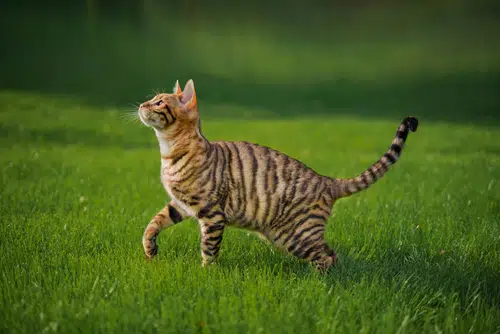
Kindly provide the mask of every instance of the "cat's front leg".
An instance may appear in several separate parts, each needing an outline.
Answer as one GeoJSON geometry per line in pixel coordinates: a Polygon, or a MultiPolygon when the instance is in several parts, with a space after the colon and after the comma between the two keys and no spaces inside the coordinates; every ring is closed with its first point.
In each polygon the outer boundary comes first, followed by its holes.
{"type": "Polygon", "coordinates": [[[187,218],[187,214],[181,208],[177,206],[175,202],[172,201],[164,207],[150,222],[147,226],[144,232],[142,241],[146,258],[146,259],[150,260],[156,255],[158,251],[158,247],[156,243],[156,239],[159,234],[162,230],[182,221],[187,218]]]}
{"type": "Polygon", "coordinates": [[[226,223],[226,218],[223,212],[216,206],[209,204],[200,210],[197,216],[198,216],[201,230],[201,244],[202,266],[206,266],[212,263],[217,257],[219,252],[226,223]]]}

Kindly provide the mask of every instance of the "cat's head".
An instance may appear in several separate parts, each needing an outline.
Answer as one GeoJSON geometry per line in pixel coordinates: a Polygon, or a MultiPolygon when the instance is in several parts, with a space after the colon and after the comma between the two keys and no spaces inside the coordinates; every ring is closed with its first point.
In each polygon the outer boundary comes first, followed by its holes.
{"type": "Polygon", "coordinates": [[[139,106],[138,113],[141,121],[146,125],[152,127],[159,132],[177,126],[190,124],[197,125],[199,120],[198,105],[193,80],[189,80],[182,91],[177,80],[172,94],[162,93],[157,95],[150,100],[143,103],[139,106]]]}

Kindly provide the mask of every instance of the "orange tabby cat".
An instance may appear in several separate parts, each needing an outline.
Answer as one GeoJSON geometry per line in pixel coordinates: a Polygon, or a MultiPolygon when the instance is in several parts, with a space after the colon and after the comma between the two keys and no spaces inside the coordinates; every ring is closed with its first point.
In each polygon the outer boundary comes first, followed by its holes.
{"type": "Polygon", "coordinates": [[[138,113],[142,122],[153,129],[159,141],[161,157],[161,180],[171,200],[151,221],[146,228],[143,237],[143,246],[148,260],[157,254],[156,239],[161,230],[180,222],[189,217],[195,217],[199,222],[202,236],[201,245],[202,264],[207,265],[217,257],[221,244],[223,233],[226,226],[236,226],[259,232],[277,246],[302,259],[310,261],[323,270],[336,263],[336,254],[324,241],[325,224],[337,199],[350,195],[366,188],[384,175],[390,166],[396,162],[399,158],[409,131],[415,132],[419,122],[413,117],[404,118],[388,151],[373,165],[357,177],[348,179],[332,178],[320,175],[299,161],[270,148],[245,142],[208,141],[201,132],[197,100],[193,81],[189,80],[182,92],[177,81],[173,94],[160,94],[140,105],[138,113]]]}

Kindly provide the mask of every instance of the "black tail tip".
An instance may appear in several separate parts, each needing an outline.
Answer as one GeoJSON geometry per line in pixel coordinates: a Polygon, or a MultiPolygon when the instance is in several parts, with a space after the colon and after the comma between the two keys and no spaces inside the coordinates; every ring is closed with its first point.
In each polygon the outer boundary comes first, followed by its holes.
{"type": "Polygon", "coordinates": [[[412,116],[408,116],[410,117],[405,118],[403,122],[404,123],[406,124],[411,132],[415,132],[417,130],[418,126],[418,119],[412,116]]]}

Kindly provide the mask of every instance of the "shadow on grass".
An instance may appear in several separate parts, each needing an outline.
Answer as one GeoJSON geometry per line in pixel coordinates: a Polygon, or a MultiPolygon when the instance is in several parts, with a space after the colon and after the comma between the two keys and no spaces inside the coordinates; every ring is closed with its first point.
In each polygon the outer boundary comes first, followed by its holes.
{"type": "Polygon", "coordinates": [[[456,293],[460,298],[461,306],[465,308],[475,293],[480,295],[482,300],[500,309],[500,288],[497,283],[500,279],[500,273],[478,261],[469,261],[465,266],[459,262],[463,261],[459,255],[453,254],[438,255],[432,258],[412,253],[393,250],[391,258],[382,258],[381,262],[376,261],[370,262],[352,258],[348,256],[343,257],[343,264],[331,275],[326,279],[332,284],[339,281],[344,282],[348,280],[358,282],[368,277],[374,279],[378,277],[386,281],[392,281],[397,284],[407,281],[411,281],[419,286],[426,287],[430,293],[456,293]]]}
{"type": "MultiPolygon", "coordinates": [[[[272,117],[284,118],[291,117],[305,117],[317,115],[326,115],[397,119],[410,115],[415,115],[430,121],[440,121],[452,123],[476,123],[496,125],[500,124],[500,99],[496,93],[500,88],[500,73],[460,73],[455,75],[439,76],[423,75],[417,78],[394,78],[390,80],[370,81],[334,80],[303,85],[299,82],[279,85],[263,85],[249,82],[233,81],[207,77],[200,77],[196,82],[201,102],[237,104],[254,108],[262,108],[272,111],[272,117]]],[[[265,113],[256,115],[257,117],[267,117],[265,113]]]]}
{"type": "MultiPolygon", "coordinates": [[[[126,106],[143,100],[156,89],[163,87],[170,90],[176,80],[194,78],[203,114],[203,104],[248,106],[252,113],[244,117],[261,118],[277,117],[281,118],[326,115],[399,119],[404,116],[414,115],[426,120],[460,123],[500,124],[500,72],[490,56],[495,53],[493,33],[496,24],[486,31],[483,25],[471,24],[464,29],[465,22],[475,22],[480,12],[491,25],[497,5],[491,1],[468,7],[471,12],[454,13],[445,5],[434,7],[424,3],[419,11],[416,7],[368,6],[326,2],[304,8],[298,3],[285,6],[267,4],[265,14],[256,2],[232,7],[232,25],[222,24],[227,15],[218,6],[195,4],[175,5],[175,12],[160,1],[134,1],[118,9],[104,2],[75,5],[57,1],[47,4],[27,0],[6,2],[0,26],[6,33],[1,36],[1,41],[8,46],[0,55],[3,66],[0,73],[0,89],[68,95],[85,98],[89,103],[100,106],[126,106]],[[328,81],[311,82],[311,72],[321,76],[326,70],[318,59],[329,56],[339,67],[330,73],[347,73],[342,77],[333,77],[328,81]],[[204,41],[204,36],[218,35],[222,48],[187,47],[204,41]],[[364,72],[351,62],[362,59],[374,73],[386,73],[385,77],[368,79],[370,71],[364,72]],[[445,39],[462,33],[462,29],[473,36],[448,45],[445,39]],[[398,66],[379,72],[377,68],[395,61],[408,67],[398,66]],[[272,53],[275,41],[267,36],[275,36],[284,55],[272,53]],[[450,20],[433,20],[431,13],[448,14],[450,20]],[[397,59],[393,52],[407,50],[412,59],[405,59],[404,52],[397,59]],[[267,84],[263,77],[278,80],[282,84],[267,84]],[[371,25],[369,17],[382,19],[376,27],[371,25]],[[300,55],[309,45],[316,53],[300,55]],[[393,23],[406,18],[404,29],[393,23]],[[366,52],[374,52],[368,58],[359,57],[366,52]],[[359,74],[349,76],[351,66],[359,74]],[[204,31],[207,35],[192,33],[197,30],[204,31]],[[452,67],[445,62],[449,55],[452,67]],[[259,39],[259,43],[245,44],[259,39]],[[409,74],[399,72],[407,69],[409,74]]],[[[215,110],[211,114],[202,116],[239,118],[244,116],[215,110]]]]}
{"type": "MultiPolygon", "coordinates": [[[[500,73],[459,73],[452,75],[423,75],[411,78],[395,78],[380,80],[357,81],[342,79],[319,82],[315,84],[301,84],[300,81],[286,84],[262,84],[243,79],[233,80],[193,73],[200,104],[201,119],[222,118],[257,118],[272,119],[301,118],[319,116],[341,116],[377,119],[398,119],[412,114],[424,120],[452,123],[469,123],[496,126],[500,125],[500,99],[497,93],[500,88],[500,73]],[[232,113],[230,109],[218,110],[217,105],[236,105],[249,111],[243,115],[239,112],[232,113]],[[208,111],[204,105],[216,106],[208,111]]],[[[37,92],[44,94],[61,94],[81,99],[93,106],[102,107],[117,106],[121,109],[130,108],[131,103],[148,99],[153,88],[147,90],[143,87],[170,87],[171,83],[162,78],[156,82],[146,82],[138,78],[131,81],[126,90],[118,84],[99,87],[91,83],[82,89],[73,90],[71,85],[62,85],[61,87],[41,88],[23,82],[10,88],[16,90],[37,92]]]]}
{"type": "MultiPolygon", "coordinates": [[[[267,259],[266,263],[255,259],[255,255],[246,255],[237,259],[220,258],[218,265],[229,270],[239,270],[243,275],[248,265],[267,266],[271,275],[279,276],[305,278],[315,275],[331,287],[340,284],[345,287],[351,283],[371,282],[376,281],[387,283],[391,286],[402,287],[406,284],[425,288],[414,292],[424,292],[429,296],[444,294],[458,294],[460,306],[464,311],[470,305],[477,295],[489,305],[500,309],[500,273],[485,265],[481,261],[471,260],[465,266],[459,262],[463,261],[458,254],[446,254],[430,257],[409,251],[401,251],[393,249],[386,252],[386,256],[369,261],[340,254],[338,266],[330,269],[326,275],[321,275],[309,264],[295,259],[290,256],[278,251],[267,250],[263,256],[267,259]]],[[[432,307],[439,307],[441,302],[438,297],[432,307]]]]}

